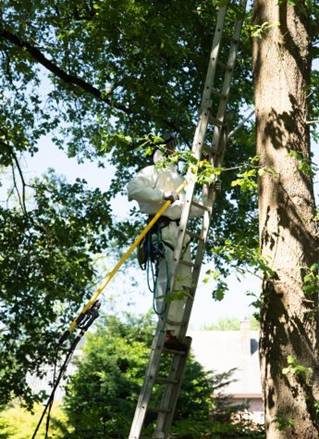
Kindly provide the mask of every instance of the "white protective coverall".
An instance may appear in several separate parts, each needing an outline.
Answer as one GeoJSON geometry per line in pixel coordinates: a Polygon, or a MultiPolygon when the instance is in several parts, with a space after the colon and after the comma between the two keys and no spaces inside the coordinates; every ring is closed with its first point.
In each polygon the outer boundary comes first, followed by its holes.
{"type": "MultiPolygon", "coordinates": [[[[176,191],[179,186],[183,183],[184,179],[178,172],[176,166],[172,164],[167,165],[166,167],[157,169],[155,164],[164,158],[159,150],[154,155],[154,165],[145,168],[138,172],[137,174],[127,186],[129,201],[133,200],[137,200],[141,212],[150,215],[155,215],[165,202],[165,194],[176,191]]],[[[175,221],[171,221],[168,225],[161,230],[163,242],[165,246],[165,258],[160,261],[155,297],[159,298],[163,298],[166,292],[168,279],[170,279],[171,270],[174,252],[170,247],[175,248],[178,234],[178,225],[175,221]]],[[[181,300],[179,294],[179,299],[171,302],[169,308],[166,329],[171,331],[174,336],[178,337],[184,309],[187,298],[185,294],[181,300]]],[[[178,270],[175,282],[174,292],[182,292],[184,286],[191,286],[191,268],[185,265],[180,264],[178,270]]],[[[177,200],[165,211],[164,216],[172,220],[176,220],[180,219],[182,210],[186,201],[184,192],[181,192],[177,200]]],[[[203,210],[192,206],[191,217],[195,217],[203,215],[203,210]]],[[[185,261],[191,261],[189,245],[182,256],[185,261]]]]}

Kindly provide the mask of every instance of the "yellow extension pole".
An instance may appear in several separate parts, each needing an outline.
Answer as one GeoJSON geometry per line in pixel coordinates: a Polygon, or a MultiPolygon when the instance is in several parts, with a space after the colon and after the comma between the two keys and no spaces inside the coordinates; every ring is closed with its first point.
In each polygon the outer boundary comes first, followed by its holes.
{"type": "MultiPolygon", "coordinates": [[[[92,306],[104,289],[114,276],[119,269],[128,258],[143,238],[166,210],[170,206],[171,202],[169,199],[162,207],[141,233],[124,255],[119,261],[113,269],[108,275],[104,281],[98,288],[92,297],[83,308],[79,315],[75,318],[69,327],[65,332],[60,339],[61,345],[68,336],[69,336],[76,326],[81,316],[85,314],[90,307],[92,306]]],[[[179,194],[182,191],[186,184],[186,179],[178,188],[176,192],[179,194]]]]}

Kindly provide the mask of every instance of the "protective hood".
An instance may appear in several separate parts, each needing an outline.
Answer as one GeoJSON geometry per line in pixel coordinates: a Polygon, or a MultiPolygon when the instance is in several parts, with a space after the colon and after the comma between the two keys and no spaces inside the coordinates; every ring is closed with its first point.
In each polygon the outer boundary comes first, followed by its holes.
{"type": "Polygon", "coordinates": [[[164,161],[165,160],[165,156],[163,154],[160,150],[156,150],[156,151],[153,157],[153,161],[155,165],[159,163],[164,161]]]}
{"type": "MultiPolygon", "coordinates": [[[[158,165],[165,161],[166,159],[165,155],[159,150],[156,150],[155,155],[154,153],[153,159],[154,165],[158,165]]],[[[165,165],[165,170],[172,172],[176,171],[177,167],[175,164],[174,164],[169,163],[165,165]]]]}

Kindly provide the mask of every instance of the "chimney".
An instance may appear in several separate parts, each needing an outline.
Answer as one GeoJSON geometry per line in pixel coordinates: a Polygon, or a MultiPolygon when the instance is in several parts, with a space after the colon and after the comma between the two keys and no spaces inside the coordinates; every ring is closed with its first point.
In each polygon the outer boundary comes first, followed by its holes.
{"type": "Polygon", "coordinates": [[[243,356],[250,356],[251,354],[251,349],[250,328],[250,323],[248,320],[244,320],[240,322],[240,336],[241,352],[243,356]]]}

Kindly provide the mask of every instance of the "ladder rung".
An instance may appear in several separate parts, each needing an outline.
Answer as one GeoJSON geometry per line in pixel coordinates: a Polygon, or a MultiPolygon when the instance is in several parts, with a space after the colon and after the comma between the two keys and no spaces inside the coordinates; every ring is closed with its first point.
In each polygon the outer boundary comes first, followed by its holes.
{"type": "Polygon", "coordinates": [[[218,60],[217,63],[220,66],[225,70],[231,72],[233,71],[233,67],[224,63],[223,62],[218,60]]]}
{"type": "Polygon", "coordinates": [[[178,384],[179,382],[179,381],[175,379],[176,380],[172,379],[163,377],[156,377],[155,380],[156,383],[159,384],[178,384]]]}
{"type": "Polygon", "coordinates": [[[161,439],[165,436],[161,435],[157,436],[151,435],[153,436],[141,436],[140,439],[154,439],[161,438],[161,439]]]}
{"type": "Polygon", "coordinates": [[[200,203],[193,201],[192,200],[192,205],[193,205],[198,208],[200,208],[209,212],[211,212],[211,207],[206,206],[204,203],[200,203]]]}
{"type": "Polygon", "coordinates": [[[203,240],[203,237],[199,234],[194,233],[188,230],[186,230],[186,233],[192,238],[198,239],[199,240],[203,240]]]}
{"type": "Polygon", "coordinates": [[[148,407],[147,411],[149,412],[156,413],[170,413],[171,411],[171,410],[163,408],[157,407],[148,407]]]}
{"type": "Polygon", "coordinates": [[[190,294],[196,293],[195,292],[196,290],[197,289],[192,286],[189,286],[183,285],[183,287],[182,287],[184,291],[186,291],[190,294]]]}
{"type": "Polygon", "coordinates": [[[203,152],[205,152],[211,155],[218,154],[218,150],[213,146],[209,146],[206,144],[204,144],[202,148],[203,152]]]}
{"type": "Polygon", "coordinates": [[[228,96],[227,95],[220,92],[213,88],[211,91],[212,94],[220,98],[221,99],[222,99],[226,100],[228,96]]]}
{"type": "Polygon", "coordinates": [[[209,122],[213,124],[221,127],[225,125],[225,122],[224,121],[220,121],[220,120],[216,118],[211,116],[209,119],[209,122]]]}
{"type": "Polygon", "coordinates": [[[179,355],[183,356],[187,354],[187,352],[185,351],[179,351],[171,349],[166,348],[164,347],[162,351],[164,353],[166,353],[174,355],[179,355]]]}
{"type": "MultiPolygon", "coordinates": [[[[223,37],[227,42],[233,45],[237,45],[240,41],[239,39],[234,37],[234,35],[226,34],[224,34],[223,37]]],[[[219,65],[219,61],[218,59],[217,62],[219,65]]],[[[227,66],[231,67],[230,65],[227,66]]],[[[222,61],[220,62],[221,64],[222,62],[222,61]]],[[[232,67],[233,69],[233,66],[232,67]]]]}
{"type": "Polygon", "coordinates": [[[197,265],[191,262],[185,261],[181,259],[180,262],[180,263],[189,267],[193,268],[197,267],[197,265]]]}
{"type": "Polygon", "coordinates": [[[243,13],[245,12],[242,6],[243,5],[239,5],[229,2],[228,5],[228,7],[232,10],[237,13],[243,13]]]}
{"type": "Polygon", "coordinates": [[[220,155],[223,151],[220,149],[219,149],[215,147],[217,146],[213,145],[212,144],[211,149],[214,155],[220,155]]]}

